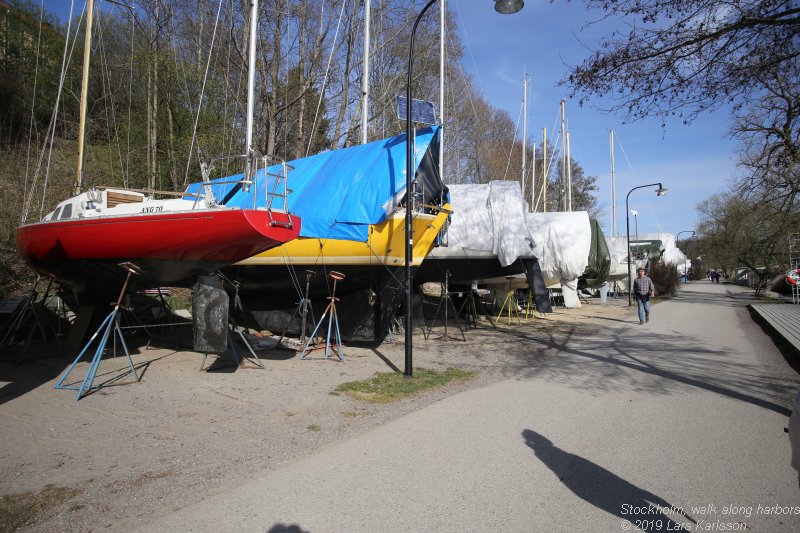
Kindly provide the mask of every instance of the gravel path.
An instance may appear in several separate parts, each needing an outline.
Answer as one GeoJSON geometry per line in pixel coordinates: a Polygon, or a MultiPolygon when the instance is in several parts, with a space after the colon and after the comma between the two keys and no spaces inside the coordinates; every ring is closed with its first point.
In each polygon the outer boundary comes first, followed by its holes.
{"type": "MultiPolygon", "coordinates": [[[[250,531],[337,531],[620,530],[624,503],[663,501],[678,506],[739,503],[800,505],[783,427],[798,379],[765,335],[749,318],[739,288],[701,283],[684,286],[679,298],[655,304],[652,323],[642,328],[625,300],[567,309],[518,325],[470,330],[465,342],[415,336],[414,366],[441,369],[452,366],[477,372],[475,379],[408,400],[377,406],[330,393],[338,384],[403,367],[403,345],[386,343],[375,350],[347,347],[344,362],[317,357],[301,361],[287,352],[267,352],[266,370],[245,369],[198,372],[201,357],[196,353],[140,347],[133,361],[147,366],[142,383],[111,387],[75,403],[73,392],[53,390],[53,383],[69,361],[64,358],[41,359],[18,368],[0,364],[0,427],[5,428],[0,459],[0,494],[38,493],[47,483],[73,490],[74,495],[42,514],[29,531],[145,530],[250,531]]],[[[744,519],[752,530],[787,531],[785,517],[760,515],[744,519]]],[[[125,366],[122,359],[110,359],[100,366],[108,375],[125,366]]],[[[671,524],[682,524],[682,518],[670,516],[671,524]]]]}

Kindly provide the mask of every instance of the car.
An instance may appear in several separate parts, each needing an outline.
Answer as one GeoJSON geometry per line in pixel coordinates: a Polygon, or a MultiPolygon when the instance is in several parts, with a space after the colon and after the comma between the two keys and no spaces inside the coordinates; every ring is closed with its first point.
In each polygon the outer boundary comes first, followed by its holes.
{"type": "Polygon", "coordinates": [[[789,419],[788,428],[788,432],[791,449],[791,465],[798,473],[798,484],[800,487],[800,393],[799,391],[794,400],[792,412],[789,419]]]}

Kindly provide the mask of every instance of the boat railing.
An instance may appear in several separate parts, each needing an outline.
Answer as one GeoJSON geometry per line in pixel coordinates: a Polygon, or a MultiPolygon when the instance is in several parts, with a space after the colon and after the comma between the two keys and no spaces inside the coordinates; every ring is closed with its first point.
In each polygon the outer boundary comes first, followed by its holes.
{"type": "MultiPolygon", "coordinates": [[[[260,204],[268,210],[270,225],[292,228],[291,218],[286,222],[275,219],[271,214],[275,211],[288,213],[288,195],[291,191],[287,186],[289,172],[294,169],[284,161],[272,156],[256,156],[251,160],[245,154],[216,157],[212,159],[209,165],[202,165],[204,181],[204,187],[209,191],[211,186],[228,185],[235,184],[234,189],[228,192],[226,197],[222,199],[221,203],[225,204],[233,193],[240,190],[249,193],[255,184],[255,191],[252,195],[252,209],[258,209],[260,204]],[[211,171],[218,162],[233,159],[244,159],[246,167],[241,179],[227,181],[211,179],[211,171]],[[260,199],[258,193],[262,190],[258,183],[259,178],[263,179],[264,198],[260,199]]],[[[226,163],[225,168],[230,168],[226,163]]]]}
{"type": "Polygon", "coordinates": [[[295,169],[283,160],[268,155],[259,157],[259,166],[263,168],[264,172],[266,199],[266,206],[269,212],[270,224],[274,226],[292,227],[291,218],[287,218],[286,222],[275,220],[272,216],[272,211],[278,211],[288,213],[288,195],[291,191],[288,187],[289,172],[295,169]]]}

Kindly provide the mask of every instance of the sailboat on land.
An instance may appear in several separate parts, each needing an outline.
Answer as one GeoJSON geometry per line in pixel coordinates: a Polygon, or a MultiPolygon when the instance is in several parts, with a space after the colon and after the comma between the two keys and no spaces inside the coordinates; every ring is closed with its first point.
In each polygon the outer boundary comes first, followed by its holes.
{"type": "MultiPolygon", "coordinates": [[[[141,269],[141,274],[132,278],[129,287],[136,288],[192,283],[195,276],[212,272],[222,267],[294,239],[300,233],[300,219],[288,211],[286,173],[266,173],[267,159],[256,155],[252,147],[253,106],[248,104],[246,152],[243,156],[245,171],[231,186],[244,190],[261,190],[264,198],[259,202],[254,199],[249,205],[230,205],[214,196],[210,187],[203,185],[193,193],[185,191],[176,193],[100,187],[82,191],[83,135],[86,112],[87,85],[84,81],[82,96],[77,190],[74,196],[61,202],[40,221],[23,225],[17,229],[17,246],[20,253],[36,271],[85,294],[107,294],[109,290],[118,290],[128,273],[117,265],[128,261],[141,269]]],[[[93,0],[88,1],[86,49],[84,55],[84,80],[88,79],[89,56],[93,0]]],[[[254,72],[256,24],[251,24],[249,69],[254,72]]],[[[248,86],[248,103],[253,101],[253,79],[251,74],[248,86]]],[[[258,2],[252,2],[251,19],[255,20],[258,2]]]]}
{"type": "MultiPolygon", "coordinates": [[[[439,126],[418,129],[412,141],[415,184],[409,202],[405,184],[406,135],[400,135],[364,144],[326,152],[287,162],[291,169],[293,194],[288,198],[289,209],[304,220],[298,239],[242,260],[224,270],[229,277],[240,282],[239,291],[242,303],[261,328],[299,334],[300,321],[293,322],[293,311],[306,295],[313,304],[316,316],[320,316],[330,294],[330,271],[338,271],[346,277],[337,285],[338,319],[343,339],[370,342],[382,340],[403,297],[404,237],[405,212],[410,203],[412,211],[412,268],[418,268],[433,247],[449,217],[448,191],[442,182],[439,171],[439,126]],[[308,275],[309,294],[303,295],[303,287],[308,275]]],[[[229,184],[239,176],[231,176],[222,183],[212,180],[209,186],[217,196],[227,198],[228,205],[251,205],[255,196],[260,206],[263,196],[256,188],[246,191],[229,184]]],[[[191,193],[198,193],[205,185],[196,182],[187,189],[191,193]]],[[[278,167],[271,167],[267,173],[279,171],[278,167]]]]}

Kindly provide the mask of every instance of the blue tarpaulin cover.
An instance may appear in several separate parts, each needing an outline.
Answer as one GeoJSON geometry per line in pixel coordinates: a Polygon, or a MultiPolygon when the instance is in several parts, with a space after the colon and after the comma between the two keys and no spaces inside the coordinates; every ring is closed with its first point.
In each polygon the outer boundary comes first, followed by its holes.
{"type": "MultiPolygon", "coordinates": [[[[288,211],[301,218],[301,236],[308,237],[367,241],[369,225],[382,222],[405,194],[406,135],[397,136],[356,146],[323,153],[287,162],[292,168],[289,173],[288,188],[292,191],[288,196],[288,211]]],[[[242,174],[211,180],[212,191],[217,199],[230,206],[252,208],[256,199],[257,207],[266,207],[265,186],[272,186],[273,179],[264,180],[263,168],[255,177],[257,185],[246,192],[234,183],[242,178],[242,174]]],[[[438,131],[438,125],[417,130],[415,138],[413,167],[416,171],[438,131]]],[[[196,193],[202,188],[203,183],[193,183],[187,189],[187,193],[196,193]]],[[[271,174],[279,173],[280,165],[274,165],[266,171],[271,174]]]]}

